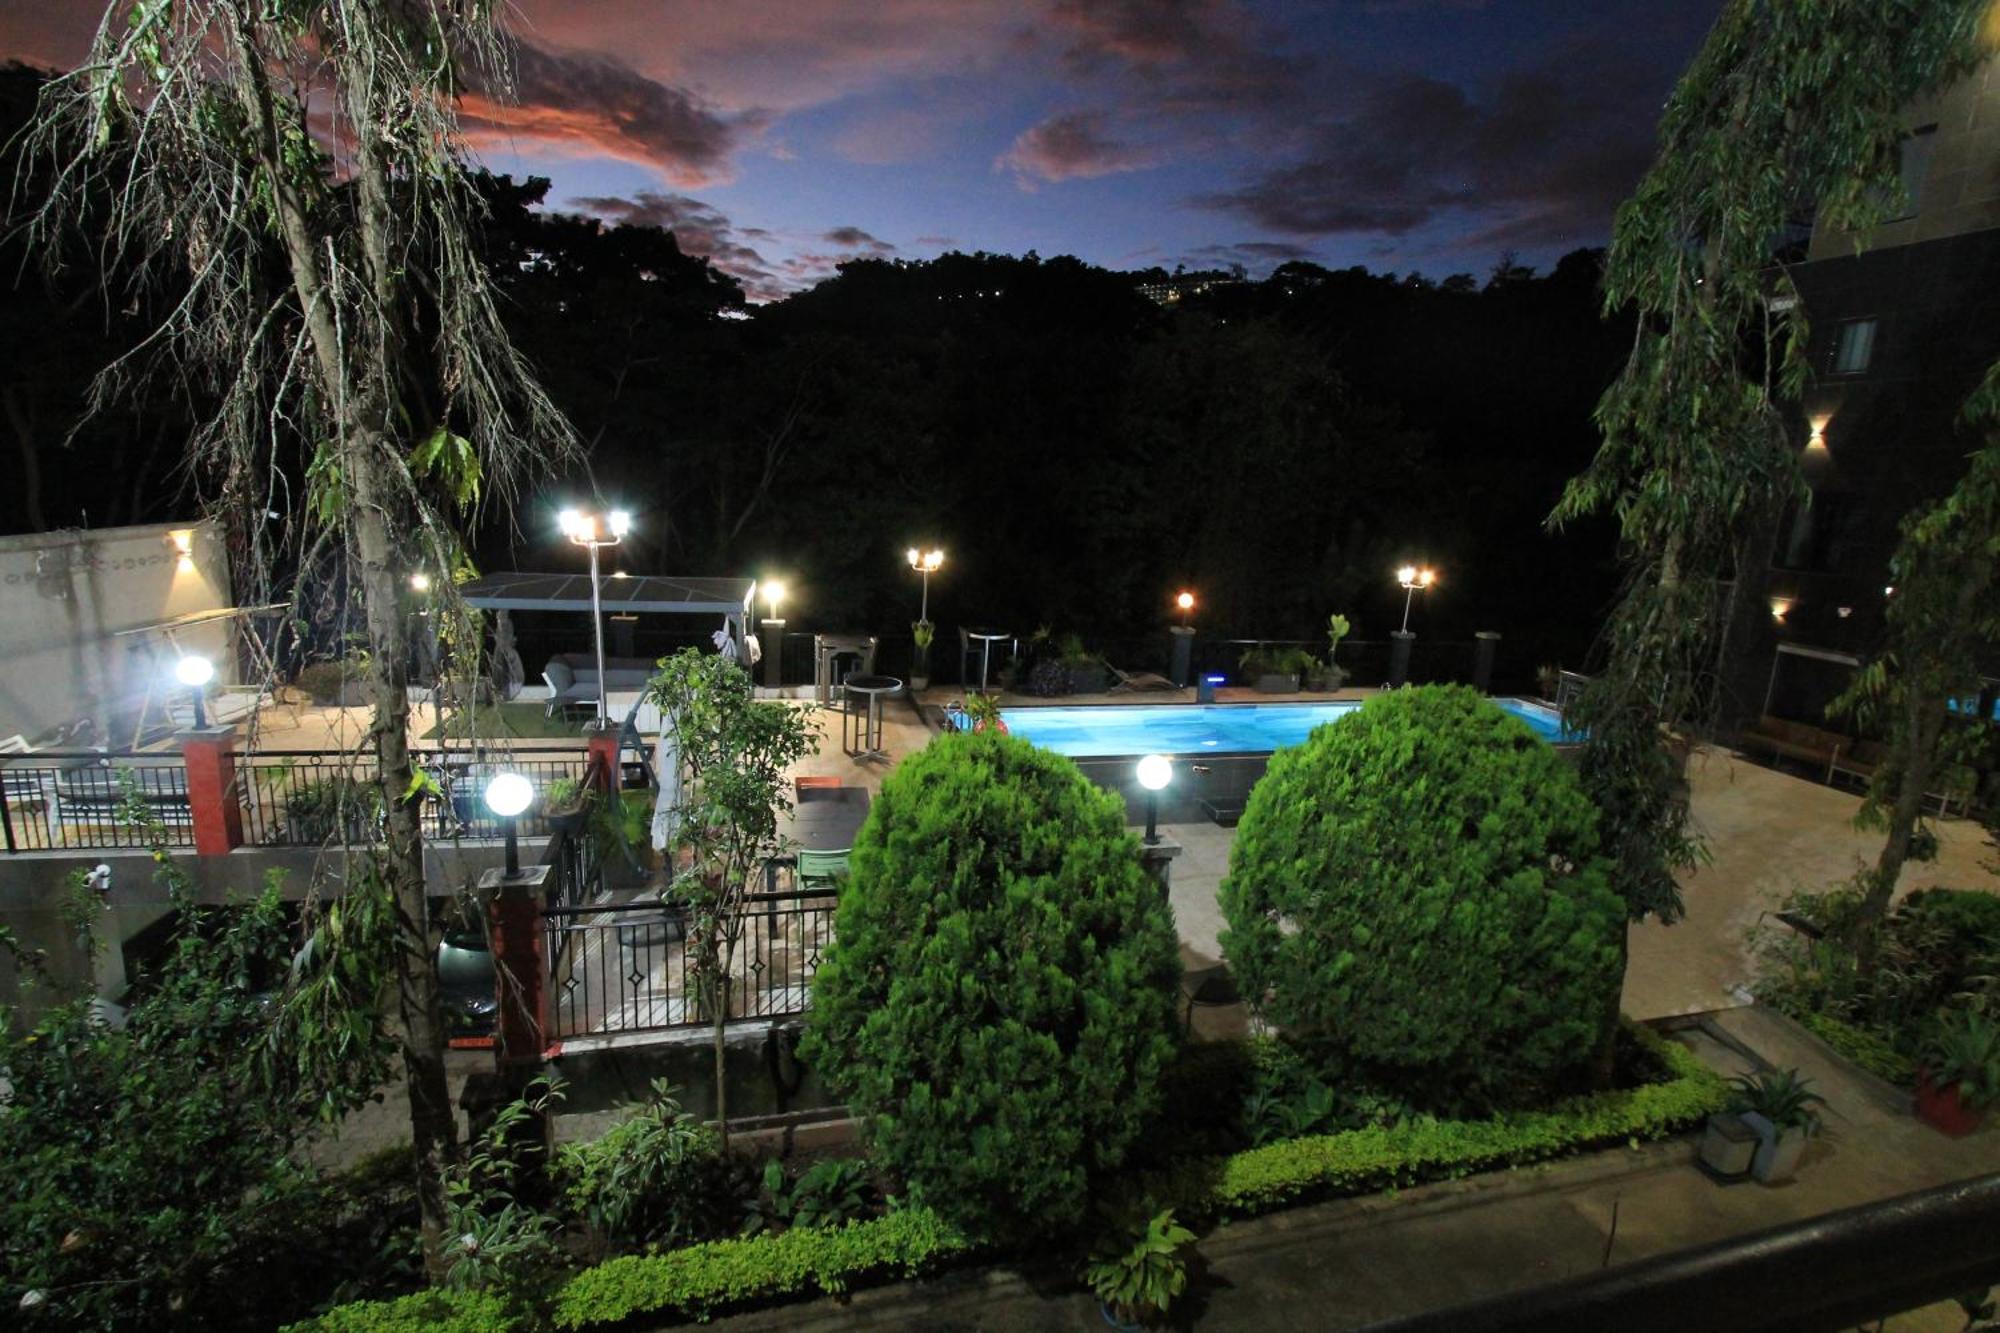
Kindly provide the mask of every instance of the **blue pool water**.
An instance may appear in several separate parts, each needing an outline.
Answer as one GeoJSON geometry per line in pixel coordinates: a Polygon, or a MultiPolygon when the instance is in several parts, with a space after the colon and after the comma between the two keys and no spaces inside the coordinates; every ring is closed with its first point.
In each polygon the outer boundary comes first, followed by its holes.
{"type": "MultiPolygon", "coordinates": [[[[1011,734],[1070,757],[1248,753],[1267,753],[1302,742],[1315,727],[1342,717],[1361,706],[1357,701],[1308,703],[1142,706],[1032,707],[1002,711],[1011,734]]],[[[1548,706],[1521,699],[1497,698],[1494,703],[1525,721],[1542,738],[1552,742],[1565,738],[1558,714],[1548,706]]]]}

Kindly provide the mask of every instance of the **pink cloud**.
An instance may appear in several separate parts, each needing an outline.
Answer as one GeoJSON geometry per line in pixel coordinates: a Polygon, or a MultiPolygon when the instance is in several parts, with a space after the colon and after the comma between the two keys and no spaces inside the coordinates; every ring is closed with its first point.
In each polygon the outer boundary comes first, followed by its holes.
{"type": "Polygon", "coordinates": [[[1132,171],[1151,165],[1152,159],[1148,150],[1116,141],[1106,133],[1107,118],[1102,112],[1086,111],[1056,115],[1025,130],[995,162],[996,169],[1012,169],[1023,188],[1032,189],[1037,181],[1058,182],[1132,171]]]}

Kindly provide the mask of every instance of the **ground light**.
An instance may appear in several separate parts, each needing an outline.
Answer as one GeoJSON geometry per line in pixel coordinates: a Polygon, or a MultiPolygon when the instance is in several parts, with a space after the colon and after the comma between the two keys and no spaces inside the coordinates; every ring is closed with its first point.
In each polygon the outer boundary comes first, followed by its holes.
{"type": "Polygon", "coordinates": [[[193,725],[196,730],[205,729],[207,725],[204,700],[205,688],[214,675],[213,665],[207,658],[197,655],[186,655],[178,659],[174,673],[179,682],[191,690],[193,702],[193,725]]]}
{"type": "Polygon", "coordinates": [[[597,715],[593,725],[599,731],[609,729],[608,682],[606,673],[600,586],[600,549],[618,545],[631,528],[630,516],[625,510],[612,510],[602,515],[571,508],[559,513],[559,525],[563,534],[574,544],[589,550],[592,599],[592,614],[599,683],[597,715]]]}
{"type": "Polygon", "coordinates": [[[484,791],[484,799],[487,806],[501,821],[505,848],[505,878],[510,881],[520,878],[520,868],[516,821],[532,802],[534,795],[533,785],[527,777],[517,772],[503,771],[489,781],[484,791]]]}
{"type": "Polygon", "coordinates": [[[1144,841],[1148,845],[1157,845],[1160,841],[1157,831],[1158,793],[1172,782],[1172,762],[1164,756],[1153,754],[1142,758],[1135,767],[1138,781],[1147,791],[1147,827],[1144,841]]]}

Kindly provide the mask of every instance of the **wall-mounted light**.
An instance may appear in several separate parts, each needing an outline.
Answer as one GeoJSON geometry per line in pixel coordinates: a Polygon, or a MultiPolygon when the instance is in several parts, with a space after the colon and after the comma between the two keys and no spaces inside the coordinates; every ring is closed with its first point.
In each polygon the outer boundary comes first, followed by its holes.
{"type": "Polygon", "coordinates": [[[1808,450],[1826,450],[1825,431],[1831,420],[1831,414],[1817,414],[1809,419],[1810,434],[1806,446],[1808,450]]]}
{"type": "Polygon", "coordinates": [[[1775,621],[1783,622],[1794,603],[1794,599],[1783,597],[1771,597],[1770,602],[1771,613],[1775,621]]]}
{"type": "Polygon", "coordinates": [[[1852,615],[1853,606],[1843,605],[1836,608],[1837,616],[1842,619],[1847,619],[1852,615]]]}
{"type": "Polygon", "coordinates": [[[173,529],[166,534],[167,544],[177,555],[177,571],[182,572],[191,572],[194,568],[192,553],[194,529],[173,529]]]}

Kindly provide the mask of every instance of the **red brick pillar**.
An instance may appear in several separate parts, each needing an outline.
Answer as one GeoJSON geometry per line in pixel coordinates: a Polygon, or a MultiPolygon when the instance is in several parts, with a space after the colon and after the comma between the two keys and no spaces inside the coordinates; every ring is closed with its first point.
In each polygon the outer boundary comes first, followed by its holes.
{"type": "Polygon", "coordinates": [[[547,866],[525,867],[519,877],[510,881],[501,869],[487,870],[480,884],[487,902],[491,949],[495,967],[498,1009],[495,1048],[496,1063],[503,1073],[540,1063],[548,1046],[550,1032],[547,995],[549,972],[541,910],[547,866]]]}
{"type": "Polygon", "coordinates": [[[202,855],[224,855],[243,845],[242,810],[236,783],[235,728],[218,727],[182,733],[181,739],[195,852],[202,855]]]}
{"type": "Polygon", "coordinates": [[[618,732],[595,732],[588,738],[588,750],[591,767],[597,768],[605,774],[606,792],[615,794],[620,788],[620,741],[618,732]]]}

